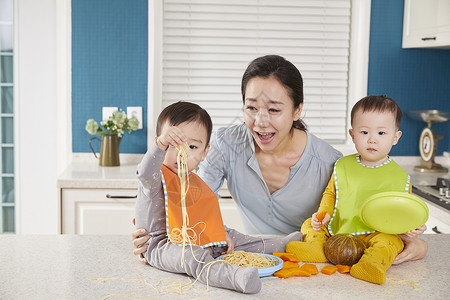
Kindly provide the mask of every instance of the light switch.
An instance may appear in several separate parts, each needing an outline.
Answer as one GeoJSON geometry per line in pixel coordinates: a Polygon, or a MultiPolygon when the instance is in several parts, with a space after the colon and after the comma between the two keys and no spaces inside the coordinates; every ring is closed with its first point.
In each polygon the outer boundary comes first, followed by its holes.
{"type": "Polygon", "coordinates": [[[110,116],[112,116],[113,112],[119,109],[116,107],[102,107],[102,120],[106,120],[109,119],[110,116]]]}
{"type": "Polygon", "coordinates": [[[136,117],[139,122],[138,129],[143,129],[143,120],[142,107],[127,107],[127,116],[129,119],[134,116],[135,117],[136,117]]]}

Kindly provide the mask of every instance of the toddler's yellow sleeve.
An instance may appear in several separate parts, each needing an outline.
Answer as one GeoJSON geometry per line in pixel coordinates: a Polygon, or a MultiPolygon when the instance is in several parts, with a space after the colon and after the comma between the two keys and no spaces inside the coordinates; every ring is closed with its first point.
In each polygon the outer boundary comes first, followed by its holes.
{"type": "Polygon", "coordinates": [[[323,194],[318,211],[322,211],[325,210],[331,216],[333,216],[336,197],[336,191],[335,184],[334,175],[333,173],[328,184],[323,194]]]}

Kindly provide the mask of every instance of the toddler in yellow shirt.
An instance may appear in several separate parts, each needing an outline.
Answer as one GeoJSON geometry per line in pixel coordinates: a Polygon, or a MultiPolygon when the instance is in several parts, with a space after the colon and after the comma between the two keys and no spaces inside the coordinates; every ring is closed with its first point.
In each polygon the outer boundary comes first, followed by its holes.
{"type": "MultiPolygon", "coordinates": [[[[396,145],[402,133],[399,129],[402,116],[400,108],[395,101],[385,96],[367,96],[356,103],[351,112],[351,123],[352,127],[349,131],[358,153],[341,158],[336,162],[333,173],[320,204],[319,211],[325,210],[327,213],[321,222],[316,217],[318,212],[314,213],[311,218],[304,222],[301,229],[304,237],[304,242],[293,241],[287,244],[287,252],[294,253],[301,261],[318,262],[327,262],[324,252],[324,246],[328,238],[332,235],[343,233],[362,236],[368,246],[358,263],[352,266],[350,273],[353,277],[374,283],[381,284],[386,281],[386,272],[392,264],[395,258],[403,249],[404,245],[402,239],[397,235],[377,232],[363,223],[359,216],[359,209],[365,199],[376,193],[391,191],[410,193],[410,177],[403,169],[388,156],[392,146],[396,145]]],[[[408,237],[414,237],[424,232],[427,227],[423,226],[407,233],[408,237]]]]}

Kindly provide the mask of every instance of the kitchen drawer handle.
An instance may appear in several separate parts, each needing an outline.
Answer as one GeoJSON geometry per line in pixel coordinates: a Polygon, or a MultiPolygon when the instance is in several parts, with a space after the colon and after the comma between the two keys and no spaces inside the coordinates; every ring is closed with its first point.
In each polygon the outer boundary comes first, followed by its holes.
{"type": "Polygon", "coordinates": [[[435,40],[436,40],[436,37],[426,37],[422,38],[422,41],[435,40]]]}
{"type": "Polygon", "coordinates": [[[432,228],[432,231],[438,234],[439,234],[443,233],[437,229],[437,226],[436,226],[432,228]]]}
{"type": "Polygon", "coordinates": [[[110,199],[124,199],[137,198],[137,195],[133,196],[122,196],[118,195],[118,196],[107,194],[106,197],[110,199]]]}

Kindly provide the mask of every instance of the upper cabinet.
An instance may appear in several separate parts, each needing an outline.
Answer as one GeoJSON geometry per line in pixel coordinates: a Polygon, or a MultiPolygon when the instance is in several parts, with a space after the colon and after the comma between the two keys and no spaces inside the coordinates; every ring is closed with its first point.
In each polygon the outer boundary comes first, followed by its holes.
{"type": "Polygon", "coordinates": [[[402,48],[427,48],[431,47],[440,48],[445,48],[450,49],[450,0],[405,0],[404,9],[403,38],[402,48]]]}

